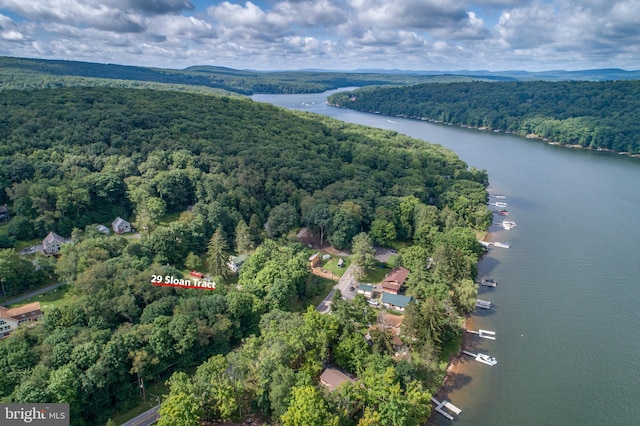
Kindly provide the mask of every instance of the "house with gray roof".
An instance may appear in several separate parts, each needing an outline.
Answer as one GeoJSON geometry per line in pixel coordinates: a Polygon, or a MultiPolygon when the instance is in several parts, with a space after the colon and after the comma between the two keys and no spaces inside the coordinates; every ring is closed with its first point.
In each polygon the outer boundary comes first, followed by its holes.
{"type": "Polygon", "coordinates": [[[66,243],[65,239],[61,236],[54,232],[50,232],[43,240],[42,246],[42,250],[44,254],[49,255],[54,255],[58,254],[62,245],[66,243]]]}
{"type": "Polygon", "coordinates": [[[119,217],[117,217],[112,223],[112,228],[114,232],[115,233],[119,235],[119,234],[128,233],[132,231],[131,223],[119,217]]]}

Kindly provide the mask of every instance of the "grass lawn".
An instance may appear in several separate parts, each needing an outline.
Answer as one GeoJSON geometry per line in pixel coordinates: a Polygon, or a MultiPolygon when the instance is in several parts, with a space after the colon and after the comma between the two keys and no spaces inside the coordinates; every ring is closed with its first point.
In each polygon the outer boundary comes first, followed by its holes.
{"type": "Polygon", "coordinates": [[[342,276],[351,263],[351,259],[348,257],[342,257],[344,263],[342,267],[338,267],[338,262],[341,257],[333,256],[323,264],[322,268],[327,271],[338,277],[342,276]]]}
{"type": "Polygon", "coordinates": [[[17,240],[15,246],[15,250],[18,252],[24,249],[35,245],[42,244],[43,239],[44,237],[42,238],[37,238],[29,240],[17,240]]]}
{"type": "Polygon", "coordinates": [[[329,293],[336,283],[331,280],[317,276],[315,276],[316,283],[322,287],[317,295],[309,299],[301,300],[296,300],[290,303],[289,304],[289,309],[294,312],[305,312],[308,306],[312,306],[317,307],[320,303],[329,293]]]}
{"type": "Polygon", "coordinates": [[[68,286],[63,286],[46,293],[36,296],[30,298],[9,307],[16,307],[35,302],[40,302],[42,310],[45,314],[54,307],[59,307],[71,303],[76,297],[68,294],[68,286]]]}
{"type": "Polygon", "coordinates": [[[162,226],[168,226],[169,224],[178,220],[180,216],[183,212],[174,212],[176,213],[172,213],[164,215],[163,217],[159,219],[159,225],[162,226]]]}
{"type": "Polygon", "coordinates": [[[383,281],[386,274],[388,274],[391,270],[391,268],[385,267],[379,267],[374,270],[369,272],[361,281],[370,283],[375,284],[379,283],[383,281]]]}

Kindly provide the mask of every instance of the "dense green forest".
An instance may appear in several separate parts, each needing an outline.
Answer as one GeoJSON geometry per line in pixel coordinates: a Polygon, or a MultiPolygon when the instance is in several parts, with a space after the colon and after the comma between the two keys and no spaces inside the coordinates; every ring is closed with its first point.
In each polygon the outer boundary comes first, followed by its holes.
{"type": "Polygon", "coordinates": [[[597,149],[606,149],[636,154],[640,154],[640,80],[595,82],[577,81],[549,82],[485,82],[438,84],[426,84],[403,87],[361,89],[354,92],[343,92],[332,95],[328,100],[333,104],[362,111],[375,111],[385,114],[432,120],[457,125],[464,125],[539,137],[562,144],[575,145],[597,149]]]}
{"type": "Polygon", "coordinates": [[[195,66],[181,70],[70,61],[0,57],[0,90],[88,86],[145,88],[171,90],[202,91],[206,89],[231,92],[247,95],[258,93],[272,93],[276,94],[320,92],[341,87],[398,84],[413,84],[427,82],[467,81],[492,78],[448,75],[423,75],[417,74],[336,72],[312,71],[274,71],[266,72],[242,70],[211,66],[195,66]]]}
{"type": "Polygon", "coordinates": [[[137,402],[140,380],[157,380],[173,372],[162,408],[162,424],[198,424],[199,420],[241,419],[251,412],[271,422],[287,425],[422,424],[430,412],[429,397],[442,381],[445,365],[437,355],[460,334],[459,318],[476,304],[476,264],[481,251],[475,233],[486,230],[492,218],[487,208],[487,172],[471,169],[451,151],[391,132],[347,124],[325,117],[290,111],[240,98],[185,93],[105,88],[60,88],[56,89],[0,92],[0,203],[7,203],[13,218],[3,228],[0,271],[7,294],[18,294],[32,283],[24,277],[31,276],[68,281],[68,303],[47,310],[46,321],[34,327],[22,327],[0,343],[0,400],[71,403],[72,425],[103,425],[114,412],[137,402]],[[326,281],[310,273],[307,248],[294,239],[302,224],[323,235],[335,248],[352,249],[363,274],[379,265],[371,263],[373,243],[401,245],[398,263],[411,270],[406,292],[417,297],[408,307],[402,333],[409,353],[395,357],[390,331],[373,328],[369,344],[364,336],[379,314],[361,295],[350,303],[336,294],[329,316],[315,311],[309,300],[326,290],[326,281]],[[191,269],[205,270],[218,284],[215,292],[151,286],[152,275],[181,277],[191,269]],[[44,237],[51,230],[70,239],[57,258],[18,254],[12,246],[18,241],[44,237]],[[360,379],[331,393],[318,387],[318,378],[325,365],[335,365],[360,379]],[[141,233],[131,237],[104,235],[94,225],[109,224],[118,215],[131,221],[141,233]],[[230,253],[251,253],[238,277],[230,276],[225,264],[230,253]]]}

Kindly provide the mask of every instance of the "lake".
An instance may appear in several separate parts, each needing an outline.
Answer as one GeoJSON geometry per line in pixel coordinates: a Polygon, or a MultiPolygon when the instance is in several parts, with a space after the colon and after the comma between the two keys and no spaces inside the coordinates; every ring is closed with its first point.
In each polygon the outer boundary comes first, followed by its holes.
{"type": "MultiPolygon", "coordinates": [[[[330,116],[348,122],[389,129],[451,149],[471,167],[487,170],[490,180],[489,193],[506,195],[510,219],[518,223],[510,232],[496,226],[491,228],[491,240],[509,242],[511,249],[491,248],[479,265],[480,277],[496,279],[498,288],[481,287],[479,298],[492,301],[492,310],[475,313],[471,319],[471,328],[493,330],[498,338],[494,341],[473,338],[470,350],[489,354],[499,361],[494,368],[466,358],[456,372],[455,386],[446,397],[464,411],[455,419],[457,425],[627,425],[640,423],[640,349],[638,303],[640,296],[640,160],[612,153],[565,148],[516,136],[346,110],[325,105],[329,91],[322,94],[286,95],[255,95],[254,100],[330,116]]],[[[434,413],[432,424],[445,425],[451,422],[434,413]]]]}

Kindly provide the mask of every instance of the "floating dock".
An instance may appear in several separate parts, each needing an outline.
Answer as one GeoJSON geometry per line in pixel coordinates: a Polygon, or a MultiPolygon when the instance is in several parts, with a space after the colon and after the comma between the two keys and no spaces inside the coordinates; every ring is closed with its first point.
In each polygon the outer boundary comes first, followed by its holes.
{"type": "Polygon", "coordinates": [[[496,333],[493,331],[485,330],[481,329],[477,331],[473,330],[465,330],[466,332],[478,335],[479,337],[491,340],[496,340],[496,333]]]}
{"type": "Polygon", "coordinates": [[[456,415],[460,414],[462,410],[457,407],[448,401],[444,400],[440,402],[433,397],[432,396],[431,401],[436,405],[435,410],[442,415],[452,421],[455,420],[453,416],[443,409],[443,407],[447,409],[456,415]]]}
{"type": "Polygon", "coordinates": [[[491,303],[492,302],[488,301],[477,299],[476,303],[476,307],[484,309],[490,309],[491,307],[491,303]]]}

